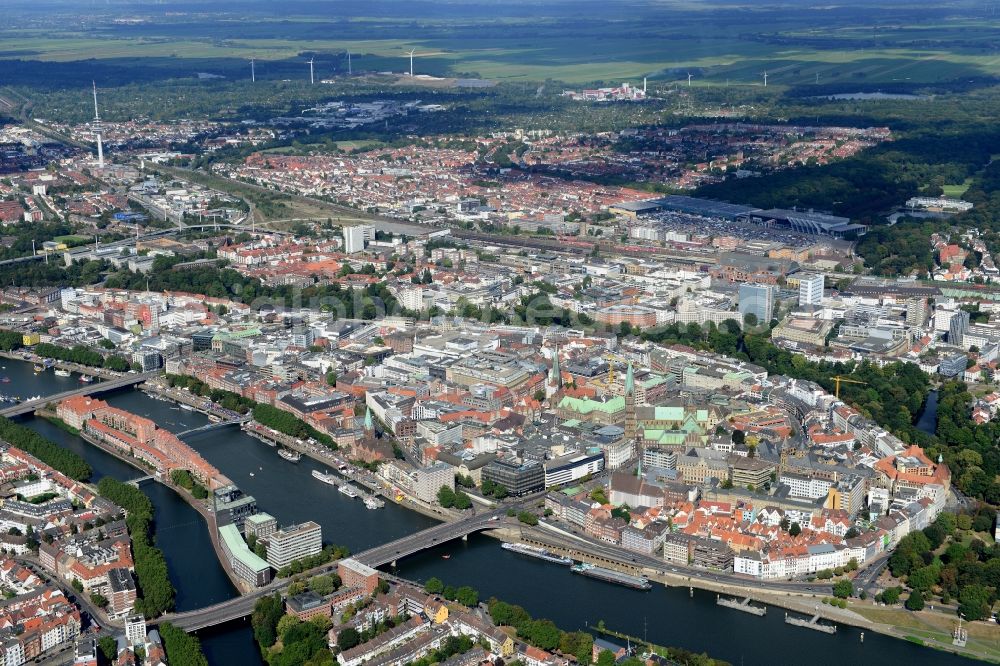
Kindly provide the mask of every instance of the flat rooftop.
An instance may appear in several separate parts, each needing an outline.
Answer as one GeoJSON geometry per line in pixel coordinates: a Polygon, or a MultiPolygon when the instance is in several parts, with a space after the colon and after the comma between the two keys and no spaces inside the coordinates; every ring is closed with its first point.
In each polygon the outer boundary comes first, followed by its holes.
{"type": "Polygon", "coordinates": [[[655,200],[661,208],[705,217],[732,219],[746,214],[755,209],[753,207],[725,202],[679,195],[671,195],[655,200]]]}

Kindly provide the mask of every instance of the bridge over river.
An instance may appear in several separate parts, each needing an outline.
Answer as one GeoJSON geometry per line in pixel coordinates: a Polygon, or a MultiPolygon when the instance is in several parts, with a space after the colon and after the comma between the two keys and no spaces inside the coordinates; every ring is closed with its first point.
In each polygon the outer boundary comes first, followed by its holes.
{"type": "Polygon", "coordinates": [[[93,384],[84,384],[80,388],[21,402],[17,404],[0,410],[0,416],[9,418],[33,413],[38,409],[44,408],[48,403],[54,403],[73,396],[82,395],[94,395],[140,384],[158,375],[160,371],[151,371],[146,373],[136,374],[128,374],[121,377],[93,384]]]}
{"type": "MultiPolygon", "coordinates": [[[[501,526],[509,506],[475,514],[457,520],[436,525],[427,529],[356,554],[352,558],[373,567],[385,565],[407,556],[452,540],[465,537],[472,533],[501,526]]],[[[275,580],[271,583],[248,594],[197,610],[164,615],[159,621],[167,621],[186,631],[195,631],[252,615],[257,599],[285,589],[291,582],[290,578],[275,580]]],[[[314,575],[336,570],[336,562],[313,570],[314,575]]]]}

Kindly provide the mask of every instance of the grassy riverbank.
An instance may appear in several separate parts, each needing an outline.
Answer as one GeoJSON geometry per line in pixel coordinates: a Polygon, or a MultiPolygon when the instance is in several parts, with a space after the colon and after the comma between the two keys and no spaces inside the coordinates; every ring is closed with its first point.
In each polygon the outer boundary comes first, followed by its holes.
{"type": "Polygon", "coordinates": [[[928,610],[914,612],[898,607],[881,607],[859,602],[850,606],[851,610],[867,619],[872,625],[873,630],[907,639],[922,645],[1000,664],[1000,627],[994,623],[981,622],[963,623],[963,628],[968,631],[968,640],[964,649],[952,645],[952,632],[957,624],[957,617],[950,613],[928,610]],[[886,630],[880,630],[878,626],[884,626],[886,630]]]}
{"type": "Polygon", "coordinates": [[[81,435],[79,430],[68,425],[63,420],[56,416],[51,412],[39,410],[36,414],[50,423],[64,431],[73,435],[77,436],[81,435]]]}

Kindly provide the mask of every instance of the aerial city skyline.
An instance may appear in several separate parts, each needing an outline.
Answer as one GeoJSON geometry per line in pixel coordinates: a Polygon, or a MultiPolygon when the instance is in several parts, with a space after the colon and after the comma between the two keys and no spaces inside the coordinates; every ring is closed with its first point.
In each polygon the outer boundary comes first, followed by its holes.
{"type": "Polygon", "coordinates": [[[733,6],[716,3],[427,2],[339,3],[11,1],[0,31],[0,584],[0,654],[3,664],[494,666],[954,663],[997,661],[1000,474],[1000,275],[993,255],[1000,250],[995,8],[980,3],[733,6]]]}

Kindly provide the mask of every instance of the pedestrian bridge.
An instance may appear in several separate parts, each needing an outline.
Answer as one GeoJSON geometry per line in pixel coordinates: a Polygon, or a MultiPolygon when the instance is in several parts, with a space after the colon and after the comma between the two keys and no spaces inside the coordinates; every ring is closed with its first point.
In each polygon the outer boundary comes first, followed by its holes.
{"type": "Polygon", "coordinates": [[[202,426],[175,433],[176,436],[180,438],[198,433],[207,432],[217,429],[224,428],[233,425],[245,423],[252,418],[248,415],[243,417],[217,422],[211,422],[202,426]]]}
{"type": "Polygon", "coordinates": [[[152,475],[148,475],[130,480],[126,482],[131,486],[137,487],[141,484],[148,481],[155,480],[156,477],[152,475]]]}

